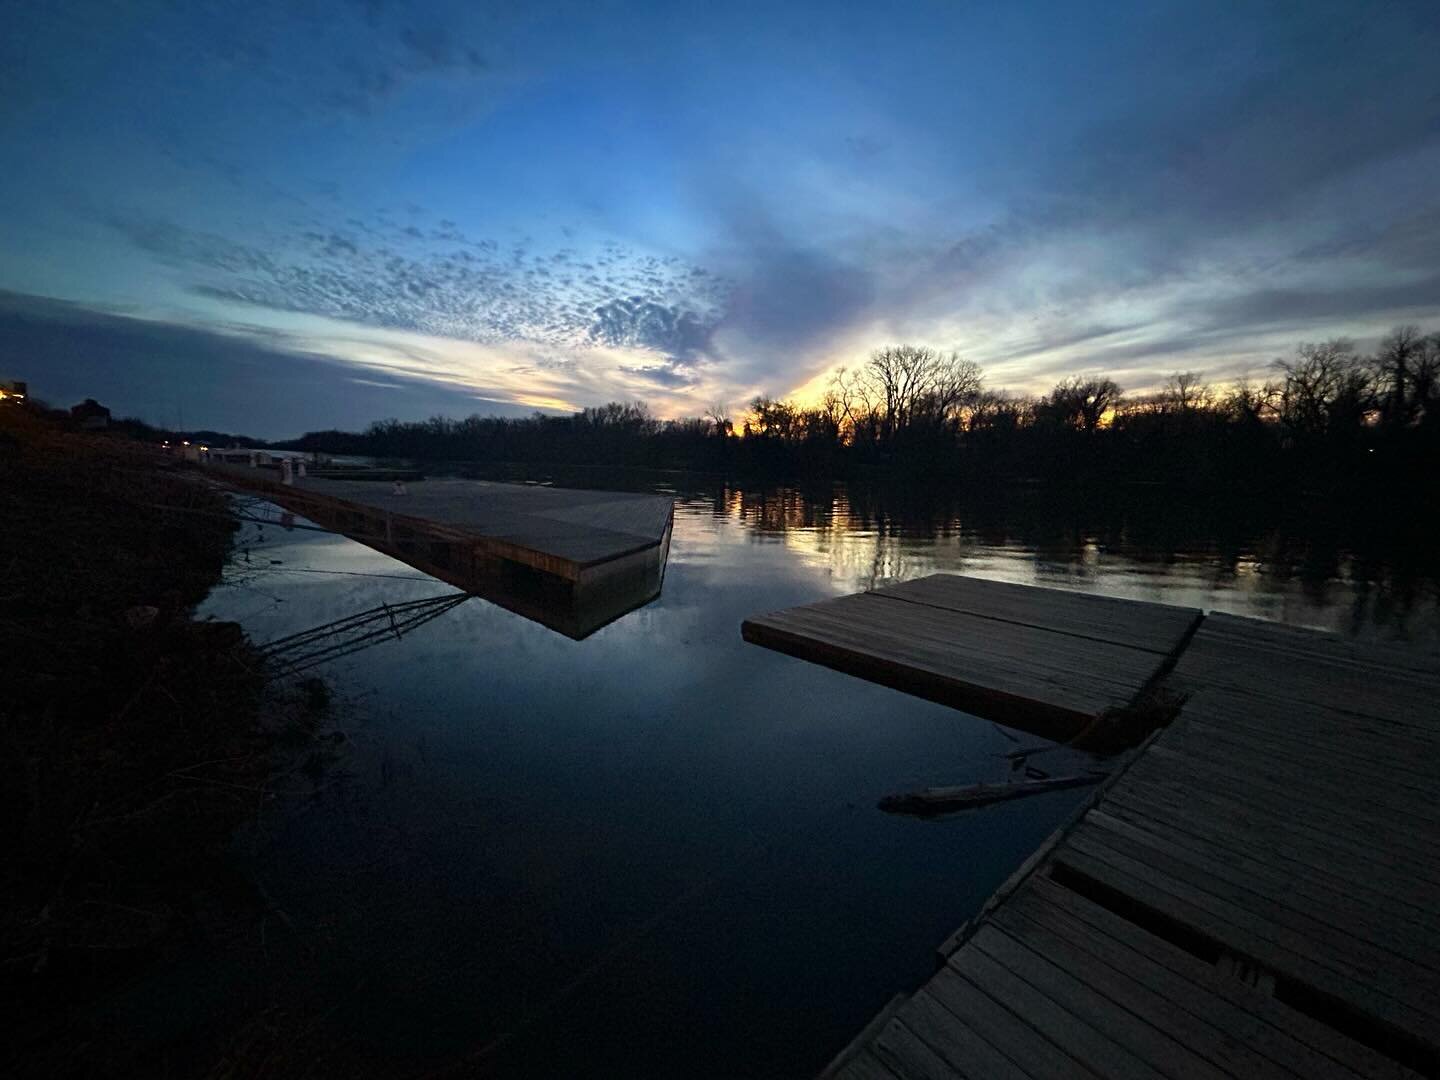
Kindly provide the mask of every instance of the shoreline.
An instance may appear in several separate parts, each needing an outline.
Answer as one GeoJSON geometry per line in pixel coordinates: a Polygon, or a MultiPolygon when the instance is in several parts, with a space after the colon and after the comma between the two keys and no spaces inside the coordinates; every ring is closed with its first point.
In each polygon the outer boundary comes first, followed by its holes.
{"type": "Polygon", "coordinates": [[[16,408],[0,412],[0,512],[7,524],[0,542],[0,629],[7,642],[0,665],[6,691],[0,702],[0,727],[10,765],[0,781],[8,854],[0,880],[0,967],[15,1003],[5,1026],[6,1058],[14,1074],[125,1073],[149,1068],[154,1053],[173,1065],[174,1046],[140,1046],[101,1022],[106,999],[202,942],[208,909],[219,903],[240,919],[255,900],[239,894],[225,848],[238,826],[254,817],[282,737],[262,659],[238,623],[196,619],[195,608],[221,580],[239,526],[224,495],[204,485],[174,460],[122,438],[68,432],[16,408]]]}

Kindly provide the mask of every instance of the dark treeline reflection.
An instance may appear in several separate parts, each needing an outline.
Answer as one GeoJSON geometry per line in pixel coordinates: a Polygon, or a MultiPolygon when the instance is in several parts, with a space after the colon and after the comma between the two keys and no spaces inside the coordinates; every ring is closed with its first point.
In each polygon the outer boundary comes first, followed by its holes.
{"type": "MultiPolygon", "coordinates": [[[[1160,568],[1177,562],[1200,562],[1217,577],[1259,573],[1280,581],[1299,581],[1319,593],[1335,579],[1369,583],[1400,598],[1440,599],[1440,567],[1435,562],[1428,523],[1416,516],[1401,519],[1321,502],[1291,506],[1259,498],[1223,498],[1215,494],[1180,500],[1155,488],[1133,487],[1094,494],[1034,486],[994,487],[989,485],[883,484],[854,482],[826,487],[722,488],[695,497],[707,501],[715,514],[735,517],[762,533],[803,532],[872,538],[877,560],[886,559],[886,540],[927,542],[916,550],[929,552],[937,540],[1022,552],[1049,571],[1083,578],[1098,556],[1111,554],[1160,568]]],[[[896,576],[892,570],[881,570],[876,577],[896,576]]]]}
{"type": "Polygon", "coordinates": [[[434,418],[422,422],[378,421],[363,433],[312,432],[287,445],[297,449],[438,461],[561,463],[687,470],[736,476],[853,477],[871,473],[984,478],[1148,481],[1255,491],[1385,484],[1416,498],[1432,484],[1440,454],[1440,336],[1401,326],[1384,339],[1373,355],[1361,355],[1348,340],[1300,345],[1292,359],[1276,361],[1266,382],[1244,380],[1223,388],[1210,386],[1194,373],[1176,373],[1159,393],[1128,396],[1114,380],[1100,376],[1067,377],[1044,396],[1026,397],[986,389],[980,367],[953,354],[905,345],[878,350],[856,369],[838,371],[821,401],[812,407],[758,396],[738,419],[717,406],[702,418],[659,421],[643,403],[614,403],[565,416],[434,418]]]}
{"type": "MultiPolygon", "coordinates": [[[[1291,499],[1214,488],[1178,493],[1167,486],[1135,483],[1091,486],[957,481],[951,478],[819,479],[796,483],[688,478],[683,483],[637,470],[565,466],[467,465],[455,471],[486,479],[553,483],[563,486],[664,491],[678,496],[677,513],[736,523],[751,539],[783,541],[828,567],[832,579],[853,589],[934,572],[977,572],[1122,595],[1115,574],[1128,575],[1135,597],[1204,606],[1228,593],[1302,595],[1327,627],[1370,636],[1440,636],[1440,569],[1425,504],[1397,504],[1394,491],[1380,486],[1358,490],[1343,499],[1302,493],[1291,499]]],[[[1235,613],[1262,614],[1264,608],[1241,603],[1235,613]]]]}
{"type": "Polygon", "coordinates": [[[1234,497],[1215,492],[1181,500],[1160,488],[1133,485],[1091,493],[1034,485],[880,484],[854,482],[804,488],[724,488],[697,496],[712,513],[741,520],[759,535],[797,533],[828,559],[835,574],[867,585],[934,571],[998,570],[1007,576],[1028,563],[1038,581],[1088,589],[1113,589],[1116,565],[1130,566],[1136,593],[1173,602],[1205,603],[1201,596],[1181,597],[1171,592],[1176,581],[1189,581],[1197,593],[1287,593],[1297,587],[1315,609],[1334,608],[1333,628],[1368,635],[1429,638],[1440,626],[1440,567],[1435,562],[1430,526],[1421,516],[1388,514],[1383,498],[1341,505],[1324,500],[1284,503],[1260,497],[1234,497]],[[986,563],[997,550],[1013,553],[1002,565],[986,563]]]}

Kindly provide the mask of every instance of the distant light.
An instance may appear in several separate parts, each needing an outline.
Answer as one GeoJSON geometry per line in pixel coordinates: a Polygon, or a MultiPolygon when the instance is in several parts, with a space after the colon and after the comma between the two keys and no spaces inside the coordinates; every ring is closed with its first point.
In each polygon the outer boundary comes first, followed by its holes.
{"type": "Polygon", "coordinates": [[[182,442],[182,445],[187,446],[191,445],[190,444],[188,440],[182,442]]]}

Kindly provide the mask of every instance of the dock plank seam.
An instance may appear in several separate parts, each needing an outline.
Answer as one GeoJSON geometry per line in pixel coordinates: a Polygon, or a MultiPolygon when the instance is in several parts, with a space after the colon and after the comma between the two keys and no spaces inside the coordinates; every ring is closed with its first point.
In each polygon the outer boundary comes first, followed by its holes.
{"type": "MultiPolygon", "coordinates": [[[[1434,937],[1440,889],[1440,814],[1428,803],[1437,789],[1419,763],[1440,749],[1435,709],[1418,703],[1440,700],[1440,667],[1425,657],[1355,645],[1320,632],[1278,627],[1271,642],[1264,622],[1195,616],[1146,687],[1185,695],[1178,719],[1137,747],[937,950],[941,970],[907,1000],[891,1030],[907,1027],[954,1068],[975,1076],[1033,1075],[1047,1053],[1053,1075],[1204,1077],[1240,1076],[1409,1078],[1440,1074],[1440,943],[1434,937]],[[1402,729],[1417,763],[1389,782],[1382,729],[1402,729]],[[966,1030],[990,1037],[974,1062],[963,1057],[970,1035],[947,1042],[945,1010],[966,1030]],[[1365,725],[1352,735],[1340,718],[1351,710],[1365,725]],[[973,1009],[997,1022],[986,1028],[973,1009]]],[[[975,612],[973,616],[1035,629],[1044,623],[975,612]]],[[[958,609],[875,592],[866,594],[945,611],[958,609]]]]}
{"type": "MultiPolygon", "coordinates": [[[[971,617],[1047,632],[1105,645],[1132,649],[1136,651],[1162,655],[1171,655],[1176,651],[1117,642],[1112,639],[1084,634],[1052,626],[976,611],[931,603],[917,598],[891,593],[881,590],[867,590],[860,595],[942,611],[961,613],[971,617]]],[[[1196,626],[1203,614],[1198,612],[1196,626]]],[[[1193,628],[1187,634],[1187,643],[1189,634],[1193,634],[1193,628]]]]}

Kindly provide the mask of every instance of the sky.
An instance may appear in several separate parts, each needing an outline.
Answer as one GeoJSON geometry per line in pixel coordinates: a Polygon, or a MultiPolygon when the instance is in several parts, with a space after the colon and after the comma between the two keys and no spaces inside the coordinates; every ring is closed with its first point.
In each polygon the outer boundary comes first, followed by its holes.
{"type": "Polygon", "coordinates": [[[740,407],[755,394],[816,398],[835,369],[898,341],[957,351],[981,364],[990,388],[1037,393],[1070,373],[1104,373],[1136,393],[1189,369],[1221,382],[1264,369],[1300,342],[1346,335],[1365,345],[1399,322],[1440,330],[1440,4],[1430,2],[952,3],[392,3],[381,1],[0,3],[0,146],[0,378],[21,378],[58,405],[89,396],[158,424],[282,436],[387,417],[562,412],[611,400],[645,400],[665,418],[740,407]]]}

